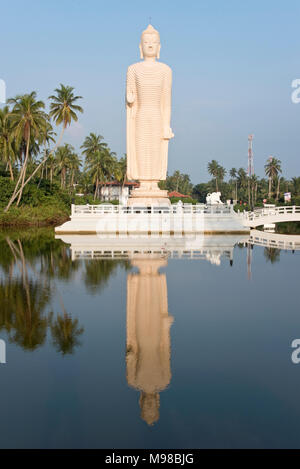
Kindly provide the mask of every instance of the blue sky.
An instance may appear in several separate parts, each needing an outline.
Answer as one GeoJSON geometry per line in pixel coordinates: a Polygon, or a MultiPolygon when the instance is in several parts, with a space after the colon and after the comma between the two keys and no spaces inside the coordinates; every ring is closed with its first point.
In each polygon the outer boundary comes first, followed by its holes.
{"type": "Polygon", "coordinates": [[[83,96],[82,105],[85,111],[78,124],[67,132],[65,139],[78,149],[85,136],[92,131],[102,134],[112,150],[120,156],[126,151],[124,94],[127,66],[139,60],[138,44],[142,30],[147,26],[151,16],[153,26],[160,31],[162,47],[160,60],[173,68],[173,94],[172,127],[176,137],[170,142],[169,157],[169,172],[179,169],[190,174],[194,183],[208,179],[207,162],[214,158],[227,168],[247,166],[247,139],[249,132],[254,134],[254,158],[255,172],[262,177],[266,160],[270,154],[281,159],[285,178],[300,174],[300,104],[291,103],[292,80],[300,77],[299,29],[300,1],[254,0],[250,1],[220,0],[153,0],[148,2],[132,0],[16,0],[7,3],[2,0],[0,25],[1,53],[0,77],[6,81],[8,96],[36,90],[42,99],[46,99],[60,83],[74,86],[77,93],[83,96]]]}

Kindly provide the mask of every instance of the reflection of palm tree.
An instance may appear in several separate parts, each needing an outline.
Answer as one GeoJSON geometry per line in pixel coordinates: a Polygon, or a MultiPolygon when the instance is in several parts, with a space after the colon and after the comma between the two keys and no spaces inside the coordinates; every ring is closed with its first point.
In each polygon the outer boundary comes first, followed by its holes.
{"type": "Polygon", "coordinates": [[[41,258],[41,273],[51,278],[55,277],[61,279],[67,280],[71,280],[72,276],[78,269],[79,265],[79,261],[72,261],[71,252],[68,246],[65,245],[61,242],[56,241],[53,247],[40,254],[41,258]]]}
{"type": "Polygon", "coordinates": [[[51,325],[51,332],[53,340],[53,343],[56,347],[57,351],[61,352],[63,355],[75,353],[74,352],[75,347],[81,345],[80,340],[79,342],[78,337],[84,332],[84,328],[78,326],[78,319],[72,319],[65,311],[63,315],[57,315],[56,321],[51,325]]]}
{"type": "Polygon", "coordinates": [[[129,261],[123,260],[100,260],[93,259],[95,260],[89,260],[85,262],[85,266],[86,270],[84,280],[85,278],[85,284],[91,293],[98,293],[107,283],[111,275],[116,271],[119,266],[123,267],[126,270],[130,269],[129,261]]]}
{"type": "Polygon", "coordinates": [[[44,286],[39,282],[30,281],[24,289],[23,280],[18,279],[11,281],[0,283],[0,329],[4,329],[8,332],[10,341],[19,345],[25,349],[34,350],[45,342],[48,323],[48,318],[42,314],[49,300],[50,296],[49,288],[44,286]]]}
{"type": "Polygon", "coordinates": [[[264,250],[264,255],[266,259],[267,263],[269,260],[272,264],[276,262],[279,262],[280,258],[280,249],[275,248],[271,247],[265,247],[264,250]]]}
{"type": "Polygon", "coordinates": [[[34,349],[45,342],[48,318],[42,315],[50,297],[50,288],[48,284],[42,284],[41,280],[35,281],[29,279],[22,243],[19,239],[16,246],[8,237],[6,240],[16,264],[18,265],[21,277],[16,279],[9,277],[6,282],[2,281],[0,284],[0,302],[1,308],[0,327],[4,328],[9,332],[11,341],[16,343],[27,349],[34,349]]]}
{"type": "Polygon", "coordinates": [[[79,262],[72,263],[70,252],[69,248],[62,243],[53,240],[53,236],[47,236],[44,231],[42,236],[32,237],[30,232],[27,241],[27,232],[24,236],[23,244],[20,239],[13,241],[7,236],[6,241],[6,250],[2,240],[3,246],[1,260],[1,266],[6,275],[0,282],[0,330],[5,329],[9,336],[9,340],[28,350],[34,350],[45,342],[48,325],[51,330],[54,344],[63,354],[73,353],[75,346],[79,345],[78,337],[83,333],[83,328],[78,327],[78,319],[73,320],[66,312],[62,303],[63,315],[58,315],[53,323],[52,318],[52,313],[44,314],[45,307],[49,301],[51,293],[51,286],[48,280],[54,277],[69,279],[74,270],[78,268],[79,262]],[[31,276],[30,272],[35,274],[37,280],[31,276]],[[38,255],[40,262],[35,262],[38,255]],[[14,274],[15,267],[19,268],[14,274]]]}

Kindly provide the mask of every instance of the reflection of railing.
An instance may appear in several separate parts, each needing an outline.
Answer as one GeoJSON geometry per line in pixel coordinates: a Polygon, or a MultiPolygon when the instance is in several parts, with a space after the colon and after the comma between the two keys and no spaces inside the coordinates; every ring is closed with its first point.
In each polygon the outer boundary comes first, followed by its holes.
{"type": "Polygon", "coordinates": [[[72,217],[77,216],[94,215],[96,216],[110,214],[169,214],[167,213],[176,214],[180,213],[189,214],[187,213],[194,214],[230,214],[233,210],[232,206],[224,205],[215,205],[195,204],[197,205],[187,204],[180,205],[174,204],[170,206],[153,206],[149,207],[139,206],[130,207],[118,205],[99,204],[101,205],[72,205],[72,217]]]}
{"type": "Polygon", "coordinates": [[[174,250],[168,250],[164,248],[158,249],[139,249],[113,250],[106,250],[92,249],[90,250],[74,248],[72,250],[72,260],[87,259],[131,259],[145,257],[151,259],[151,258],[166,257],[176,259],[208,260],[215,264],[214,259],[224,256],[226,258],[232,259],[233,253],[233,248],[225,249],[220,248],[212,249],[204,248],[206,249],[174,250]]]}
{"type": "Polygon", "coordinates": [[[286,250],[300,250],[300,235],[285,235],[255,230],[251,230],[250,234],[249,243],[252,244],[267,247],[271,247],[286,250]]]}
{"type": "Polygon", "coordinates": [[[283,207],[277,207],[256,209],[252,212],[244,212],[244,221],[245,225],[253,227],[271,223],[277,223],[287,221],[300,221],[300,206],[285,206],[283,207]]]}

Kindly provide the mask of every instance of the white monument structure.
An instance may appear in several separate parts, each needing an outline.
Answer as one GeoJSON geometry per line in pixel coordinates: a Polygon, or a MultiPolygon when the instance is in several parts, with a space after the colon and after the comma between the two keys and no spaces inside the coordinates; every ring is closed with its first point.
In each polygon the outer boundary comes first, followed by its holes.
{"type": "Polygon", "coordinates": [[[160,54],[160,35],[150,24],[142,34],[140,46],[140,53],[143,60],[128,67],[126,91],[127,127],[127,176],[129,180],[136,180],[140,182],[140,187],[133,190],[129,199],[129,206],[136,205],[170,204],[166,191],[160,190],[158,186],[158,181],[167,179],[168,145],[170,139],[174,136],[170,127],[172,71],[168,65],[158,62],[160,54]]]}
{"type": "Polygon", "coordinates": [[[140,47],[141,61],[129,66],[127,73],[126,96],[127,126],[127,179],[139,182],[139,186],[133,189],[126,205],[72,205],[71,220],[55,228],[56,233],[65,234],[95,234],[108,236],[112,234],[124,235],[131,234],[177,235],[203,233],[242,233],[249,232],[249,226],[245,226],[245,216],[234,212],[233,207],[221,203],[219,193],[210,194],[206,204],[171,204],[166,191],[159,189],[158,182],[166,179],[167,171],[169,140],[174,136],[170,126],[171,112],[171,100],[172,72],[169,66],[158,61],[160,54],[160,35],[150,24],[142,33],[140,47]]]}

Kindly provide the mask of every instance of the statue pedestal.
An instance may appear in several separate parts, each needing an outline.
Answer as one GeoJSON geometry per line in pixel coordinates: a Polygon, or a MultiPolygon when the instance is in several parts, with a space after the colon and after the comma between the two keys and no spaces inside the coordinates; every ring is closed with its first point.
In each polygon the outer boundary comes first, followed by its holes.
{"type": "Polygon", "coordinates": [[[140,181],[140,187],[135,189],[132,191],[128,200],[128,206],[148,206],[159,205],[170,206],[171,204],[169,199],[167,190],[163,190],[159,189],[158,185],[158,181],[140,181]]]}

